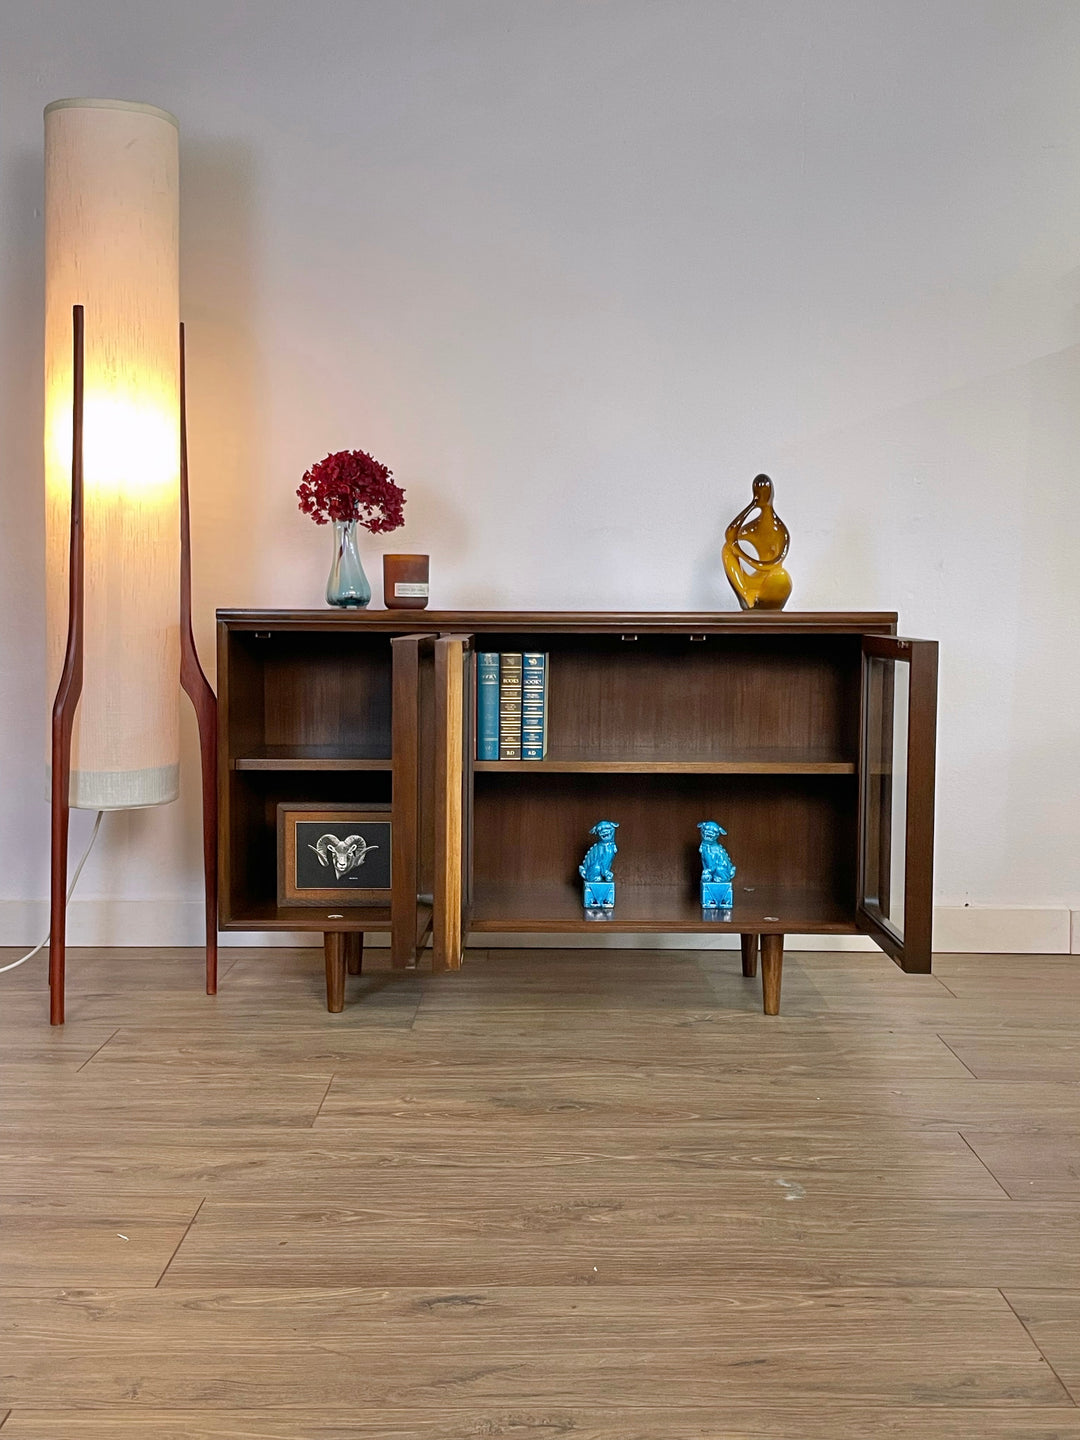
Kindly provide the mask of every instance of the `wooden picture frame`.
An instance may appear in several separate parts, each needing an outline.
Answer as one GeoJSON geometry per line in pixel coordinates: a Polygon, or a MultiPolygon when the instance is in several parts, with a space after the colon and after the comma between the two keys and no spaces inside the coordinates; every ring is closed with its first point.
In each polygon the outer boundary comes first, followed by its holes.
{"type": "Polygon", "coordinates": [[[357,907],[390,904],[392,879],[392,825],[390,804],[340,804],[285,802],[277,806],[278,906],[357,907]]]}

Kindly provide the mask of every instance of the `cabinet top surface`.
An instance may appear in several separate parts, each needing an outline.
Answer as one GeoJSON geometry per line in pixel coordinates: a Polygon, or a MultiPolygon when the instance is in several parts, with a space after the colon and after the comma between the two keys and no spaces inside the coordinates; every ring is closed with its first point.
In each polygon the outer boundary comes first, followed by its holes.
{"type": "Polygon", "coordinates": [[[873,633],[895,634],[898,616],[895,612],[744,612],[537,611],[337,610],[326,608],[306,610],[290,609],[221,609],[216,612],[219,623],[238,628],[381,630],[401,633],[525,631],[659,632],[670,631],[800,633],[808,632],[873,633]]]}

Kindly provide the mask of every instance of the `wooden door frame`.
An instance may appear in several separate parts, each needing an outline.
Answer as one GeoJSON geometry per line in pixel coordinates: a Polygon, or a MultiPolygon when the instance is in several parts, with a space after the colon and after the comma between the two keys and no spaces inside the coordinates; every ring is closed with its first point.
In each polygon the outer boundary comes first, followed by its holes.
{"type": "Polygon", "coordinates": [[[860,926],[906,973],[930,973],[932,961],[934,817],[938,642],[867,634],[862,640],[862,673],[860,716],[859,796],[856,915],[860,926]],[[866,872],[865,853],[869,777],[867,771],[868,741],[869,662],[873,657],[909,665],[904,892],[904,929],[901,937],[865,903],[866,872]]]}
{"type": "Polygon", "coordinates": [[[473,717],[475,704],[471,689],[473,642],[472,635],[442,635],[435,643],[436,708],[435,814],[436,818],[435,878],[433,933],[433,971],[458,970],[461,966],[470,919],[472,880],[473,717]]]}
{"type": "Polygon", "coordinates": [[[432,927],[432,909],[419,894],[418,869],[420,848],[421,772],[420,651],[434,651],[436,639],[433,633],[392,637],[391,643],[392,661],[392,753],[393,883],[391,895],[391,954],[394,969],[414,968],[432,927]]]}

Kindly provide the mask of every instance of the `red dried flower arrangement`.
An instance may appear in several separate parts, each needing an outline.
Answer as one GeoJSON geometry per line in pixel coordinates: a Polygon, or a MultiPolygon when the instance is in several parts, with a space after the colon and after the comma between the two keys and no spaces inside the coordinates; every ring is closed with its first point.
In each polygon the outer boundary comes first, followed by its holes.
{"type": "Polygon", "coordinates": [[[354,521],[373,534],[395,530],[404,524],[405,491],[393,481],[391,470],[363,450],[332,453],[307,471],[297,491],[300,510],[320,525],[333,521],[354,521]]]}

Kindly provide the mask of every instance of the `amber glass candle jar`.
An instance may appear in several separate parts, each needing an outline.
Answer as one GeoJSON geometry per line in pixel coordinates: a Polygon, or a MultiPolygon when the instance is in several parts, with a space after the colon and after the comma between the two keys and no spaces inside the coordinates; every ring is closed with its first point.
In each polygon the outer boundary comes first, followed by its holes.
{"type": "Polygon", "coordinates": [[[427,607],[429,596],[429,555],[384,554],[383,562],[384,602],[387,608],[401,608],[422,609],[427,607]]]}

